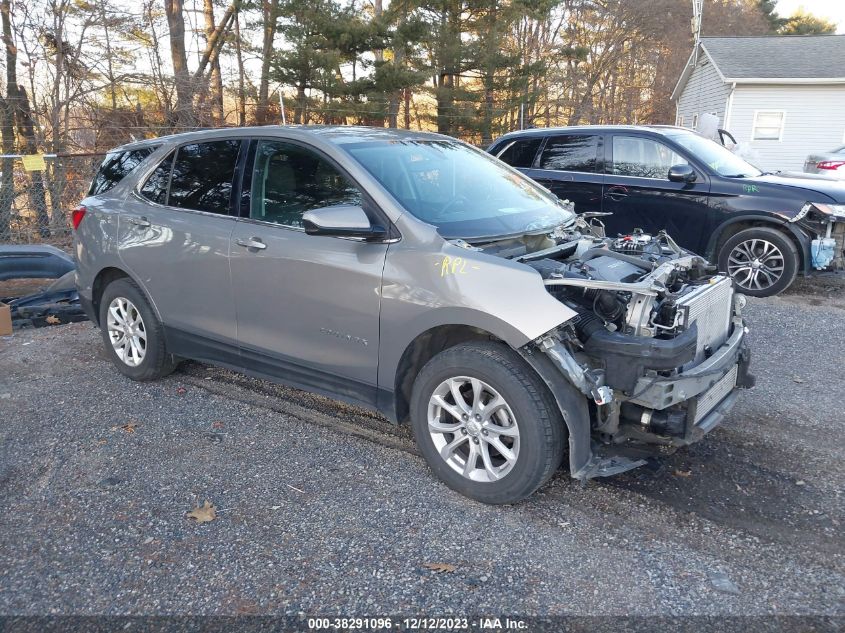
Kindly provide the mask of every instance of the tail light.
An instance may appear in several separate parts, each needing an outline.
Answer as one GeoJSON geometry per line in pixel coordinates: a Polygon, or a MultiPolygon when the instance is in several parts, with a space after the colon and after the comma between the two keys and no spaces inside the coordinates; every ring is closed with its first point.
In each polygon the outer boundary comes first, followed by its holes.
{"type": "Polygon", "coordinates": [[[77,230],[79,225],[85,216],[87,211],[84,206],[80,206],[73,210],[72,215],[72,225],[74,230],[77,230]]]}
{"type": "Polygon", "coordinates": [[[817,163],[817,168],[825,170],[836,170],[845,166],[845,161],[835,161],[822,161],[817,163]]]}

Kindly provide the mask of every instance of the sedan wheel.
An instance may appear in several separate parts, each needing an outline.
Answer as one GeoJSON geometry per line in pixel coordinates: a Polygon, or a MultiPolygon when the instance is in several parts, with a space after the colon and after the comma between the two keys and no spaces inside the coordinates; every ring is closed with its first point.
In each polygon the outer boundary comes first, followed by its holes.
{"type": "Polygon", "coordinates": [[[435,447],[444,461],[456,472],[469,480],[481,482],[491,482],[499,480],[510,472],[516,464],[519,454],[519,428],[512,410],[502,395],[486,382],[473,377],[459,376],[442,381],[432,394],[428,406],[428,430],[435,447]]]}
{"type": "Polygon", "coordinates": [[[733,249],[728,257],[727,271],[739,287],[745,290],[760,291],[764,292],[779,282],[784,273],[784,256],[780,249],[773,243],[762,239],[752,239],[738,243],[733,249]]]}
{"type": "Polygon", "coordinates": [[[109,304],[106,323],[109,339],[115,352],[120,360],[130,367],[136,367],[142,363],[146,354],[147,346],[147,337],[145,325],[140,313],[135,305],[125,297],[115,297],[109,304]]]}

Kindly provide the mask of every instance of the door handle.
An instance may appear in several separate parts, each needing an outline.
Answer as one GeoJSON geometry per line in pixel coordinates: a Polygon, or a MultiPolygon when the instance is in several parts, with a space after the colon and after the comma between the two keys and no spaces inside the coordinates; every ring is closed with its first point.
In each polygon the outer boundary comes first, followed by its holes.
{"type": "Polygon", "coordinates": [[[150,227],[151,224],[145,216],[137,217],[132,216],[128,216],[127,221],[132,224],[143,228],[150,227]]]}
{"type": "Polygon", "coordinates": [[[242,247],[250,249],[262,250],[267,248],[267,245],[263,243],[258,237],[253,237],[247,240],[245,239],[237,239],[236,244],[242,247]]]}
{"type": "Polygon", "coordinates": [[[609,188],[605,194],[605,197],[610,199],[614,201],[618,201],[628,196],[628,191],[626,187],[620,186],[613,186],[609,188]]]}

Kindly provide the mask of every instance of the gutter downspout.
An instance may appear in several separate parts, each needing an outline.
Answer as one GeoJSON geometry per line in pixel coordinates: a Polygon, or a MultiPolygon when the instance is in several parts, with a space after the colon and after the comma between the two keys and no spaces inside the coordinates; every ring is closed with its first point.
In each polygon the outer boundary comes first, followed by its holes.
{"type": "Polygon", "coordinates": [[[732,109],[734,92],[736,87],[736,82],[731,84],[730,91],[727,99],[724,123],[724,129],[731,133],[730,126],[731,119],[732,113],[732,109]]]}

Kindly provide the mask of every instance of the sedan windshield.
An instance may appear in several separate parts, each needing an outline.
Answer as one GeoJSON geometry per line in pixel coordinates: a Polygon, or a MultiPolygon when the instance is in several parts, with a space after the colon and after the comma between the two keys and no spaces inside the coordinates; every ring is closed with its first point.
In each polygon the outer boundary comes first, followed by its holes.
{"type": "Polygon", "coordinates": [[[548,231],[573,219],[574,214],[560,204],[556,197],[488,155],[457,141],[445,140],[393,140],[347,144],[343,147],[361,164],[415,217],[438,228],[444,238],[482,239],[548,231]]]}
{"type": "Polygon", "coordinates": [[[696,158],[705,163],[718,174],[725,177],[756,177],[762,175],[762,172],[738,156],[734,154],[721,145],[713,141],[692,133],[680,133],[667,136],[691,152],[696,158]]]}

